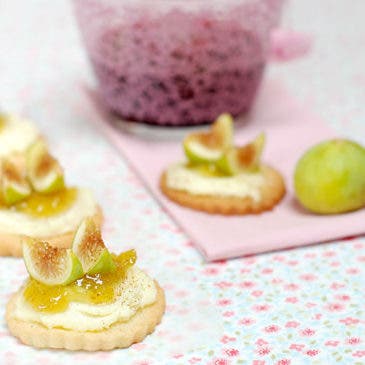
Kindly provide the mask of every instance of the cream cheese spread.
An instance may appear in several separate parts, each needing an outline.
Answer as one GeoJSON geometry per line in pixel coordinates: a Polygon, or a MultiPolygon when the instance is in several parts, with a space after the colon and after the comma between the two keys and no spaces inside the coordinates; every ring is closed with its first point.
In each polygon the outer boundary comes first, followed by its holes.
{"type": "Polygon", "coordinates": [[[238,175],[232,176],[217,177],[207,176],[195,170],[187,168],[184,163],[179,163],[173,165],[167,169],[166,176],[166,183],[169,188],[179,190],[185,191],[191,194],[199,195],[230,196],[242,198],[249,197],[256,201],[260,201],[261,197],[261,189],[265,181],[264,177],[261,172],[252,172],[242,173],[238,175]]]}
{"type": "Polygon", "coordinates": [[[129,269],[125,278],[118,286],[116,300],[109,304],[92,304],[73,302],[70,303],[66,311],[58,313],[46,313],[34,310],[26,301],[23,295],[18,296],[16,302],[13,317],[22,321],[33,322],[41,324],[48,328],[61,328],[79,331],[98,331],[109,327],[115,323],[120,322],[128,321],[138,310],[155,302],[157,297],[157,290],[154,281],[146,274],[141,270],[133,266],[129,269]]]}

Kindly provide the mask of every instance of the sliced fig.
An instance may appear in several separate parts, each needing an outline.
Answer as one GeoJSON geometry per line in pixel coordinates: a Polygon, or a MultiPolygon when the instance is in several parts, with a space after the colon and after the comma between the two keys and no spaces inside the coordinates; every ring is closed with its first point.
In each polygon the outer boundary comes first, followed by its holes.
{"type": "Polygon", "coordinates": [[[220,159],[225,149],[232,145],[233,133],[233,119],[231,115],[227,114],[221,114],[211,127],[210,131],[201,133],[194,133],[189,135],[184,139],[183,144],[185,153],[190,162],[195,163],[201,163],[214,162],[220,159]]]}
{"type": "Polygon", "coordinates": [[[60,190],[64,188],[64,176],[62,168],[57,160],[49,154],[46,144],[41,140],[39,140],[30,146],[27,152],[27,172],[29,180],[35,191],[42,193],[52,193],[60,190]]]}
{"type": "Polygon", "coordinates": [[[30,276],[41,283],[51,286],[60,285],[66,285],[82,277],[84,275],[81,264],[76,256],[71,249],[59,248],[52,246],[46,242],[39,242],[32,239],[28,238],[23,241],[23,256],[27,270],[30,276]]]}
{"type": "Polygon", "coordinates": [[[23,200],[31,194],[31,188],[26,178],[19,167],[15,163],[9,159],[4,159],[1,164],[1,186],[2,198],[6,205],[12,205],[18,202],[23,200]]]}
{"type": "Polygon", "coordinates": [[[102,239],[100,230],[96,226],[92,218],[87,216],[80,224],[75,234],[72,245],[72,249],[73,251],[80,261],[82,265],[84,273],[93,274],[107,272],[114,270],[115,266],[112,256],[106,247],[102,239]]]}
{"type": "Polygon", "coordinates": [[[265,142],[265,134],[261,133],[254,141],[248,144],[241,147],[231,147],[226,150],[224,154],[221,158],[217,163],[218,168],[223,172],[228,175],[235,175],[243,172],[252,171],[258,169],[260,165],[260,161],[265,142]]]}

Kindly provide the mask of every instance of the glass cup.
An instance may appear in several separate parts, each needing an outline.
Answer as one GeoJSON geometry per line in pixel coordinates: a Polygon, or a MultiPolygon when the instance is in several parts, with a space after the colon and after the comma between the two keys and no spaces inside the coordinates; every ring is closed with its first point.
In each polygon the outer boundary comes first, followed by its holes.
{"type": "Polygon", "coordinates": [[[96,0],[74,0],[76,15],[89,57],[98,81],[100,93],[107,107],[125,120],[160,125],[178,126],[210,123],[221,113],[228,112],[236,116],[247,112],[252,104],[265,69],[269,47],[270,31],[279,21],[283,0],[96,0]]]}

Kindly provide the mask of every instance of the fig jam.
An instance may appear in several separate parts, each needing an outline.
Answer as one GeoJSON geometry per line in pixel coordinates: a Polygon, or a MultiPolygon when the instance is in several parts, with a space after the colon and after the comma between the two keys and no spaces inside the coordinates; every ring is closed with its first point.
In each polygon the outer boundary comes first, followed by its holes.
{"type": "Polygon", "coordinates": [[[61,213],[68,210],[72,206],[76,200],[78,191],[77,188],[65,188],[61,190],[54,193],[47,194],[43,194],[32,191],[31,195],[17,204],[11,206],[10,209],[33,216],[33,217],[42,218],[50,217],[61,213]]]}
{"type": "Polygon", "coordinates": [[[71,302],[77,302],[97,305],[100,304],[108,304],[115,301],[116,294],[116,290],[125,277],[127,271],[136,261],[136,251],[130,250],[113,257],[116,267],[112,272],[104,273],[100,273],[92,275],[85,275],[80,279],[70,284],[63,286],[64,285],[49,286],[41,283],[31,278],[26,283],[23,294],[25,299],[31,306],[34,310],[49,313],[58,313],[66,310],[71,302]]]}

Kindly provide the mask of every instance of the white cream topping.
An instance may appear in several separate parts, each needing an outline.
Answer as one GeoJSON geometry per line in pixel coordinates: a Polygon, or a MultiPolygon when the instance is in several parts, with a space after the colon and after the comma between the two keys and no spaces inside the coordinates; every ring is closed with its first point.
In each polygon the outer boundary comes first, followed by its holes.
{"type": "Polygon", "coordinates": [[[83,303],[71,302],[67,310],[63,312],[51,314],[35,311],[26,301],[23,295],[18,295],[13,316],[18,319],[23,321],[40,323],[48,328],[61,328],[80,331],[95,331],[102,330],[109,327],[114,323],[128,321],[139,309],[149,305],[156,301],[157,291],[154,281],[146,274],[136,267],[132,267],[128,271],[126,278],[119,286],[116,300],[110,304],[102,304],[96,305],[83,303]]]}
{"type": "Polygon", "coordinates": [[[243,198],[244,197],[250,197],[257,202],[261,199],[261,188],[266,180],[264,178],[261,172],[253,173],[243,173],[233,176],[216,177],[206,176],[198,172],[188,168],[182,162],[169,167],[167,171],[167,186],[173,189],[185,191],[191,194],[200,195],[231,196],[243,198]]]}
{"type": "Polygon", "coordinates": [[[75,229],[83,218],[87,217],[96,213],[97,205],[92,193],[87,189],[78,189],[76,199],[70,208],[60,214],[44,218],[34,217],[28,214],[9,209],[0,209],[0,232],[7,234],[13,234],[26,235],[39,238],[63,234],[71,231],[75,229]]]}
{"type": "Polygon", "coordinates": [[[24,152],[32,143],[36,141],[40,134],[36,127],[29,121],[25,119],[20,118],[14,115],[8,116],[3,128],[0,131],[0,157],[6,156],[14,152],[24,152]]]}

